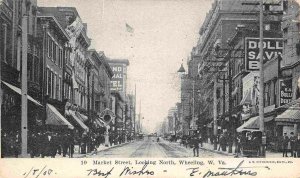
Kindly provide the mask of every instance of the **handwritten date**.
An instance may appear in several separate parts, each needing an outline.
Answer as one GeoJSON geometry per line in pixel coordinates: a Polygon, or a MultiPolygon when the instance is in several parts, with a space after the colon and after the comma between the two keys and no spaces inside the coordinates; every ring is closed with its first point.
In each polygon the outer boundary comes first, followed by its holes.
{"type": "Polygon", "coordinates": [[[27,172],[23,173],[24,178],[28,178],[32,177],[37,178],[41,176],[50,176],[56,174],[56,173],[53,169],[47,168],[46,164],[42,169],[40,168],[31,167],[31,169],[27,172]]]}

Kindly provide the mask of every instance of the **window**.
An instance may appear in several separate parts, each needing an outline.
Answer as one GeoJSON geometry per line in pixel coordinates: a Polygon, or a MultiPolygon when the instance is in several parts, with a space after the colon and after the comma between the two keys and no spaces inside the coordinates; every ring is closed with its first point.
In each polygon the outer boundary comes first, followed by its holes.
{"type": "Polygon", "coordinates": [[[39,81],[39,74],[40,66],[39,65],[40,63],[38,58],[34,57],[35,59],[34,72],[35,70],[34,75],[34,81],[38,83],[39,81]]]}
{"type": "Polygon", "coordinates": [[[54,72],[53,74],[53,79],[54,77],[53,82],[53,99],[57,99],[57,76],[54,72]]]}
{"type": "Polygon", "coordinates": [[[47,89],[46,93],[48,96],[51,90],[50,85],[51,78],[50,73],[50,72],[49,68],[46,68],[46,74],[47,82],[46,83],[47,87],[46,85],[47,89]]]}
{"type": "Polygon", "coordinates": [[[54,81],[54,74],[52,70],[51,73],[51,82],[50,80],[51,84],[51,95],[50,93],[51,98],[54,98],[54,85],[53,87],[54,81]]]}
{"type": "Polygon", "coordinates": [[[29,81],[32,81],[33,71],[32,67],[33,65],[33,58],[31,54],[26,55],[28,56],[27,72],[27,76],[29,81]]]}
{"type": "Polygon", "coordinates": [[[61,69],[63,65],[63,51],[60,47],[59,49],[59,59],[58,64],[61,69]]]}
{"type": "Polygon", "coordinates": [[[58,80],[58,87],[57,98],[60,99],[61,99],[61,78],[59,75],[58,80]]]}
{"type": "Polygon", "coordinates": [[[48,57],[51,58],[52,56],[52,40],[49,34],[47,38],[48,48],[48,57]]]}
{"type": "Polygon", "coordinates": [[[52,42],[53,46],[52,44],[53,52],[53,58],[52,58],[54,63],[57,64],[57,47],[54,41],[52,42]]]}
{"type": "Polygon", "coordinates": [[[0,34],[1,34],[0,39],[1,37],[0,50],[0,59],[3,58],[1,59],[5,62],[7,62],[6,50],[7,34],[7,26],[6,24],[2,24],[2,30],[0,34]]]}

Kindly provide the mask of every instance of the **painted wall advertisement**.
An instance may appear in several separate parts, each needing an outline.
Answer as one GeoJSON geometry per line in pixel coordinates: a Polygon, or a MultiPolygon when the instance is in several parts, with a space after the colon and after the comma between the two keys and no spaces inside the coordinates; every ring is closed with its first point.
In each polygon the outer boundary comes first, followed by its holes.
{"type": "Polygon", "coordinates": [[[292,94],[293,96],[292,87],[292,79],[287,79],[285,80],[280,80],[279,83],[280,99],[280,103],[279,101],[280,106],[290,103],[292,100],[292,94]]]}
{"type": "Polygon", "coordinates": [[[124,69],[122,64],[115,64],[111,63],[110,65],[114,74],[111,80],[111,90],[114,91],[122,91],[120,92],[124,91],[124,86],[123,88],[124,82],[124,69]]]}
{"type": "MultiPolygon", "coordinates": [[[[245,38],[245,65],[246,71],[255,71],[259,70],[259,58],[260,54],[259,53],[259,46],[260,48],[259,38],[245,38]]],[[[272,59],[277,57],[277,56],[282,54],[283,46],[283,39],[281,38],[264,38],[263,44],[264,52],[263,57],[264,55],[264,63],[271,60],[272,59]]]]}

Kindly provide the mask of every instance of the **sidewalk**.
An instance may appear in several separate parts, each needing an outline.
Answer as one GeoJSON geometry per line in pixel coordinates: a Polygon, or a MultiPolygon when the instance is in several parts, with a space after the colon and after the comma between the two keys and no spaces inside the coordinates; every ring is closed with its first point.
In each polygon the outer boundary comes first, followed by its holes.
{"type": "MultiPolygon", "coordinates": [[[[75,153],[73,154],[73,158],[83,158],[94,155],[97,155],[97,153],[105,150],[111,149],[117,147],[119,147],[133,142],[137,142],[136,141],[132,141],[130,142],[122,143],[120,144],[107,147],[103,145],[101,145],[98,147],[96,153],[95,151],[90,153],[85,154],[75,153]]],[[[62,152],[61,155],[57,154],[56,154],[55,158],[69,158],[69,156],[63,157],[62,152]]],[[[16,158],[12,156],[7,156],[9,157],[4,157],[7,158],[16,158]]],[[[30,154],[27,154],[29,155],[25,158],[30,158],[30,154]]],[[[36,158],[42,158],[40,157],[33,157],[36,158]]],[[[49,158],[51,157],[47,157],[45,158],[49,158]]]]}
{"type": "MultiPolygon", "coordinates": [[[[84,154],[75,153],[73,154],[73,158],[83,158],[88,157],[93,155],[97,155],[97,153],[103,151],[118,147],[123,146],[130,143],[134,142],[136,141],[131,141],[133,142],[128,142],[115,145],[114,145],[107,147],[104,145],[100,145],[97,149],[97,151],[94,151],[90,153],[84,154]]],[[[57,154],[55,158],[67,158],[69,157],[64,157],[61,155],[57,154]]]]}
{"type": "MultiPolygon", "coordinates": [[[[230,153],[228,152],[228,148],[227,146],[227,151],[221,151],[221,148],[220,151],[216,150],[214,150],[214,145],[209,143],[203,143],[202,147],[201,148],[201,144],[199,148],[203,150],[209,151],[215,153],[234,157],[236,155],[235,152],[235,146],[232,146],[232,153],[230,153]]],[[[280,158],[282,157],[282,153],[280,152],[272,152],[267,150],[266,153],[266,158],[280,158]]],[[[181,143],[175,142],[171,142],[174,144],[179,144],[181,143]]],[[[217,147],[218,150],[219,146],[219,144],[217,147]]],[[[166,141],[165,139],[164,141],[166,141]]],[[[288,155],[290,155],[289,153],[288,155]]],[[[240,155],[239,157],[241,157],[240,155]]]]}
{"type": "MultiPolygon", "coordinates": [[[[228,153],[228,148],[227,146],[227,151],[222,151],[214,150],[214,145],[209,143],[203,143],[203,147],[200,147],[200,149],[201,149],[214,152],[215,153],[231,156],[235,156],[236,155],[235,152],[235,146],[232,146],[232,153],[228,153]]],[[[282,153],[278,152],[272,152],[267,150],[266,153],[266,158],[278,158],[282,157],[282,153]]],[[[216,147],[219,148],[219,145],[216,147]]]]}

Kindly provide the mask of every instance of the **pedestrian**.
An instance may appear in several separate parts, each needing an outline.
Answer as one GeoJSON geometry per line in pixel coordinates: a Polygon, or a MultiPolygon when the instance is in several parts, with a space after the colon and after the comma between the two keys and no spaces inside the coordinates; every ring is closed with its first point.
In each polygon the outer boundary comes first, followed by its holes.
{"type": "Polygon", "coordinates": [[[284,135],[282,143],[283,157],[289,157],[287,155],[288,149],[289,139],[286,132],[285,134],[284,132],[284,135]]]}
{"type": "Polygon", "coordinates": [[[202,135],[200,135],[199,140],[201,147],[203,147],[203,143],[204,139],[203,139],[202,135]]]}
{"type": "Polygon", "coordinates": [[[194,156],[200,157],[199,156],[199,138],[197,136],[193,136],[195,137],[192,139],[193,148],[193,152],[194,156]]]}
{"type": "Polygon", "coordinates": [[[46,133],[42,132],[38,132],[37,135],[37,155],[35,156],[39,157],[43,155],[44,145],[43,147],[44,138],[44,134],[46,133]]]}
{"type": "Polygon", "coordinates": [[[43,141],[43,145],[44,149],[43,150],[42,157],[49,156],[53,158],[55,157],[57,149],[56,145],[55,140],[52,133],[48,131],[45,135],[43,141]]]}
{"type": "Polygon", "coordinates": [[[241,136],[240,132],[236,138],[236,144],[237,142],[236,151],[235,153],[236,153],[235,157],[239,157],[239,156],[241,152],[241,145],[242,139],[241,141],[242,137],[242,134],[241,136]]]}
{"type": "Polygon", "coordinates": [[[3,131],[1,132],[3,132],[1,136],[1,142],[2,140],[1,149],[1,158],[3,158],[7,156],[9,156],[10,146],[10,141],[11,143],[9,136],[7,132],[3,131]]]}
{"type": "Polygon", "coordinates": [[[292,133],[291,131],[290,136],[291,134],[290,139],[291,153],[291,157],[296,157],[296,151],[297,153],[296,148],[296,141],[297,139],[293,132],[292,133]]]}
{"type": "Polygon", "coordinates": [[[222,134],[220,138],[220,146],[222,151],[226,151],[227,150],[226,147],[227,146],[226,135],[224,134],[222,134]]]}
{"type": "Polygon", "coordinates": [[[73,158],[75,144],[75,140],[74,135],[71,135],[70,133],[69,138],[69,157],[72,158],[73,158]]]}
{"type": "Polygon", "coordinates": [[[62,137],[63,143],[62,142],[63,157],[67,157],[66,156],[68,152],[68,150],[70,143],[69,133],[64,133],[62,137]]]}
{"type": "Polygon", "coordinates": [[[223,138],[223,133],[219,135],[218,134],[218,139],[217,143],[219,144],[218,150],[219,152],[222,146],[221,141],[223,138]]]}
{"type": "Polygon", "coordinates": [[[32,157],[33,159],[36,155],[38,151],[37,141],[37,137],[35,133],[32,133],[30,138],[29,136],[28,146],[31,159],[32,157]]]}
{"type": "Polygon", "coordinates": [[[300,158],[300,133],[298,133],[298,135],[297,139],[295,143],[296,143],[295,146],[296,144],[297,157],[300,158]]]}
{"type": "Polygon", "coordinates": [[[20,155],[21,144],[21,140],[20,135],[18,130],[15,135],[14,133],[13,136],[12,144],[13,150],[12,148],[13,152],[13,153],[16,158],[18,158],[19,153],[20,155]]]}
{"type": "Polygon", "coordinates": [[[257,156],[257,158],[260,154],[260,141],[257,135],[254,135],[252,138],[252,143],[253,149],[255,152],[255,156],[257,156]]]}

